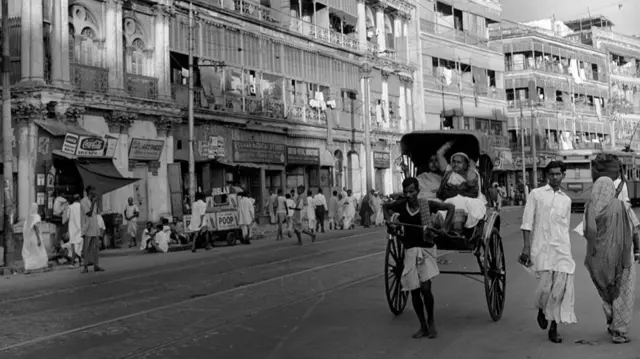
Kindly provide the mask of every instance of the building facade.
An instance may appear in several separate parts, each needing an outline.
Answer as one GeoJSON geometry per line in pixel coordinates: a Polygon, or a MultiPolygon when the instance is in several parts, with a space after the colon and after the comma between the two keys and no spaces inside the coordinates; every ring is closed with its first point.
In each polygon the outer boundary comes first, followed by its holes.
{"type": "MultiPolygon", "coordinates": [[[[491,29],[491,39],[497,44],[502,44],[505,55],[505,84],[509,118],[508,130],[515,168],[509,179],[514,185],[516,199],[521,197],[523,183],[527,183],[530,188],[535,188],[544,182],[543,168],[558,150],[590,148],[612,148],[612,128],[606,108],[609,101],[609,80],[605,53],[592,47],[572,42],[563,37],[572,30],[559,21],[547,19],[523,24],[511,24],[503,23],[491,29]],[[537,156],[535,160],[531,157],[532,140],[536,142],[537,156]],[[533,187],[532,170],[538,170],[538,183],[533,187]],[[521,170],[523,161],[528,170],[523,182],[521,170]]],[[[581,172],[570,164],[567,176],[581,172]]]]}
{"type": "Polygon", "coordinates": [[[138,180],[102,196],[102,211],[121,213],[129,196],[141,207],[141,220],[156,220],[163,215],[181,215],[186,192],[189,145],[187,122],[188,79],[194,77],[195,152],[198,188],[206,192],[239,183],[254,197],[262,214],[269,191],[294,189],[297,185],[328,190],[351,188],[358,197],[366,188],[366,176],[375,177],[374,187],[388,193],[399,186],[394,160],[399,156],[398,143],[401,133],[414,128],[415,79],[417,66],[411,61],[412,31],[417,25],[416,8],[412,1],[273,0],[269,1],[228,0],[200,1],[195,4],[169,0],[27,0],[10,2],[13,114],[15,125],[15,179],[19,218],[26,218],[29,204],[37,201],[44,211],[51,211],[51,201],[58,192],[72,190],[74,182],[70,162],[107,163],[113,175],[138,180]],[[369,153],[364,151],[364,121],[370,121],[373,146],[369,153]],[[93,152],[82,148],[81,144],[104,147],[93,152]],[[190,51],[194,60],[193,72],[189,72],[188,57],[190,51]],[[366,155],[371,156],[372,168],[366,168],[366,155]],[[195,14],[190,27],[189,6],[195,14]],[[49,186],[48,173],[56,180],[49,186]],[[190,49],[189,32],[195,38],[190,49]]]}
{"type": "Polygon", "coordinates": [[[640,151],[640,133],[635,129],[640,119],[640,38],[621,34],[615,32],[614,24],[604,16],[597,16],[586,19],[580,19],[566,22],[566,26],[572,30],[572,34],[567,34],[566,38],[571,41],[593,47],[606,54],[610,101],[607,106],[612,122],[612,143],[615,149],[622,149],[629,145],[635,151],[640,151]]]}
{"type": "Polygon", "coordinates": [[[490,136],[491,142],[501,161],[496,161],[496,172],[502,172],[505,163],[509,163],[511,159],[507,134],[507,124],[505,90],[505,70],[504,55],[501,44],[489,42],[489,27],[501,21],[502,7],[498,1],[488,0],[437,0],[419,2],[419,40],[415,53],[420,64],[419,85],[422,97],[422,106],[415,111],[421,113],[421,118],[416,121],[416,128],[429,130],[450,128],[481,132],[490,136]]]}

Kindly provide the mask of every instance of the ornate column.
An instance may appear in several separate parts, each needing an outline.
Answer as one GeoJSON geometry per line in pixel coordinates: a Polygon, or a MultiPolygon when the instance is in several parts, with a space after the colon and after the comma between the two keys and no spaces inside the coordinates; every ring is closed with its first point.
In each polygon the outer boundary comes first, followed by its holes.
{"type": "Polygon", "coordinates": [[[40,106],[29,103],[20,103],[12,109],[12,114],[18,124],[19,132],[17,140],[18,144],[18,196],[17,200],[18,218],[23,219],[27,218],[30,206],[35,200],[35,165],[31,160],[35,161],[37,148],[32,148],[31,133],[32,133],[31,126],[35,127],[34,120],[42,117],[43,112],[40,106]]]}
{"type": "MultiPolygon", "coordinates": [[[[137,118],[137,114],[135,114],[119,111],[114,111],[105,115],[105,120],[108,126],[110,134],[118,138],[117,148],[115,152],[114,165],[121,174],[126,177],[131,177],[131,172],[129,169],[128,148],[129,150],[129,137],[128,132],[132,124],[137,118]]],[[[128,198],[132,196],[133,192],[132,186],[130,185],[114,191],[109,194],[109,200],[111,205],[111,209],[117,211],[122,211],[128,198]]]]}
{"type": "Polygon", "coordinates": [[[377,36],[377,43],[379,47],[379,52],[385,51],[386,49],[385,25],[384,10],[385,6],[380,3],[373,6],[375,11],[377,36]]]}
{"type": "Polygon", "coordinates": [[[172,130],[177,124],[181,123],[181,119],[165,116],[160,116],[155,121],[155,125],[157,132],[157,139],[164,141],[163,150],[159,162],[160,162],[157,174],[149,178],[149,187],[154,189],[154,195],[149,198],[149,205],[154,221],[159,216],[172,213],[171,200],[171,193],[169,187],[167,164],[173,163],[173,139],[172,130]]]}
{"type": "Polygon", "coordinates": [[[106,15],[105,28],[108,29],[105,33],[105,42],[106,64],[109,70],[108,77],[109,92],[120,93],[124,93],[124,73],[125,71],[123,59],[123,20],[122,16],[123,12],[122,7],[123,0],[106,0],[106,15]]]}
{"type": "Polygon", "coordinates": [[[400,85],[399,94],[399,98],[398,102],[400,117],[400,125],[399,127],[401,132],[408,132],[407,119],[407,115],[406,92],[406,83],[405,79],[401,76],[399,76],[399,87],[400,85]]]}
{"type": "Polygon", "coordinates": [[[383,123],[383,128],[389,128],[390,123],[389,98],[389,91],[388,78],[391,72],[387,69],[381,69],[382,81],[382,91],[381,100],[384,101],[381,110],[382,110],[383,118],[382,125],[383,123]]]}
{"type": "Polygon", "coordinates": [[[43,26],[43,4],[41,0],[23,0],[21,8],[21,17],[20,21],[21,27],[21,83],[44,83],[44,49],[43,26]]]}
{"type": "Polygon", "coordinates": [[[52,60],[51,71],[51,83],[55,86],[67,86],[70,84],[69,51],[69,31],[68,0],[58,0],[53,2],[52,30],[50,43],[52,60]]]}
{"type": "Polygon", "coordinates": [[[366,9],[365,0],[357,0],[357,17],[358,15],[357,27],[358,39],[361,51],[366,51],[367,47],[366,13],[366,9]]]}
{"type": "Polygon", "coordinates": [[[169,20],[171,8],[165,5],[154,5],[153,10],[155,15],[154,22],[154,37],[155,43],[153,56],[155,73],[150,76],[158,77],[158,94],[160,100],[167,100],[171,99],[170,77],[169,38],[168,34],[169,24],[169,20]]]}

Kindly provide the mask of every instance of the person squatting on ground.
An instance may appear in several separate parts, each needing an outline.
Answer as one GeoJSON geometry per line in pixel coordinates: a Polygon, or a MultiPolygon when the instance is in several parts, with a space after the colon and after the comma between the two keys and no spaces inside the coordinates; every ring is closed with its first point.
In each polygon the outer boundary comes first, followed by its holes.
{"type": "Polygon", "coordinates": [[[571,211],[571,199],[559,188],[565,176],[566,166],[562,161],[552,161],[546,166],[545,171],[548,183],[546,186],[534,189],[530,193],[523,214],[521,229],[523,231],[524,245],[518,261],[529,271],[535,274],[538,281],[535,300],[536,307],[538,308],[537,321],[542,330],[546,330],[549,326],[548,339],[554,343],[561,343],[562,339],[557,329],[557,323],[571,324],[577,322],[574,310],[575,295],[574,286],[575,261],[572,257],[569,231],[571,211]]]}
{"type": "Polygon", "coordinates": [[[414,334],[412,338],[420,338],[424,337],[433,338],[437,336],[434,314],[434,298],[431,287],[431,279],[439,274],[436,249],[433,238],[423,233],[420,205],[418,198],[420,190],[418,180],[412,177],[404,180],[402,184],[403,188],[404,198],[393,202],[384,203],[383,208],[385,219],[391,233],[397,233],[405,248],[404,269],[401,278],[402,291],[410,291],[413,307],[420,323],[420,329],[414,334]],[[402,226],[398,229],[394,228],[394,223],[404,223],[412,226],[402,226]],[[427,314],[425,319],[425,308],[427,314]]]}
{"type": "Polygon", "coordinates": [[[587,241],[587,248],[585,260],[585,265],[602,300],[606,318],[607,330],[615,344],[628,343],[627,333],[634,312],[635,278],[636,272],[635,263],[640,257],[640,251],[636,236],[634,242],[634,232],[640,224],[635,214],[628,203],[616,198],[616,187],[613,180],[608,177],[601,177],[596,180],[592,189],[590,199],[585,208],[584,235],[587,241]]]}
{"type": "Polygon", "coordinates": [[[298,244],[302,246],[302,238],[301,234],[303,233],[311,237],[313,243],[317,236],[308,229],[303,229],[303,219],[302,221],[303,210],[305,210],[304,202],[305,200],[304,196],[305,186],[298,186],[297,191],[298,195],[296,198],[296,202],[294,210],[295,211],[292,218],[293,222],[293,228],[296,236],[298,240],[298,244]]]}

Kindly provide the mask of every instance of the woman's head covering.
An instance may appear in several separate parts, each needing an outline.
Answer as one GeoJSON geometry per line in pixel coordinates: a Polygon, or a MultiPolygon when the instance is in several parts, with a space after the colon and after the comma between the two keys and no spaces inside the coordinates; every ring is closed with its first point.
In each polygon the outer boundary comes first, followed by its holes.
{"type": "Polygon", "coordinates": [[[608,207],[613,199],[615,199],[616,188],[615,187],[612,179],[608,177],[599,177],[595,182],[591,192],[590,201],[590,205],[595,212],[596,215],[600,213],[608,207]]]}
{"type": "Polygon", "coordinates": [[[470,159],[467,154],[466,154],[462,152],[457,152],[451,156],[451,161],[453,161],[453,158],[457,156],[460,156],[466,159],[468,165],[470,163],[470,159]]]}

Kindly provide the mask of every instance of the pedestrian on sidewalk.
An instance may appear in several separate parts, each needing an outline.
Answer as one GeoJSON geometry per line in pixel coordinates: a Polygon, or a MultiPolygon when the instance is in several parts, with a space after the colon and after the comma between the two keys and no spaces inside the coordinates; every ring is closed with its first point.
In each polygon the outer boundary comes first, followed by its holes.
{"type": "Polygon", "coordinates": [[[316,205],[315,201],[313,197],[313,194],[311,190],[307,190],[306,205],[306,212],[308,224],[308,229],[312,232],[314,232],[316,228],[316,217],[315,213],[316,205]]]}
{"type": "Polygon", "coordinates": [[[192,252],[196,252],[198,248],[204,247],[206,251],[212,249],[212,244],[209,237],[207,220],[206,216],[207,210],[207,205],[205,201],[206,197],[201,191],[195,194],[195,201],[192,206],[190,229],[193,234],[193,239],[192,252]]]}
{"type": "Polygon", "coordinates": [[[277,192],[276,206],[277,224],[277,236],[276,240],[281,240],[284,238],[283,231],[283,227],[287,222],[288,207],[287,209],[287,200],[283,193],[283,189],[278,189],[277,192]]]}
{"type": "Polygon", "coordinates": [[[357,200],[353,196],[351,190],[347,190],[347,197],[345,198],[344,221],[344,229],[348,230],[354,228],[354,221],[356,213],[357,207],[357,200]]]}
{"type": "Polygon", "coordinates": [[[298,240],[298,244],[301,245],[303,244],[301,234],[303,233],[311,237],[313,243],[315,242],[316,236],[313,232],[308,229],[304,229],[302,221],[303,210],[305,210],[304,201],[304,193],[305,189],[304,186],[298,186],[297,191],[298,194],[297,199],[295,206],[293,218],[293,225],[294,231],[298,240]]]}
{"type": "Polygon", "coordinates": [[[612,179],[605,176],[596,180],[592,189],[590,199],[585,208],[585,220],[584,235],[587,241],[587,255],[585,259],[585,265],[590,274],[591,278],[603,301],[603,306],[606,318],[607,330],[616,344],[628,343],[627,332],[632,319],[634,309],[636,262],[640,257],[640,247],[636,237],[634,242],[634,232],[640,224],[635,214],[627,203],[620,199],[616,198],[616,188],[612,179]]]}
{"type": "Polygon", "coordinates": [[[126,227],[126,232],[129,239],[129,248],[136,247],[137,245],[137,240],[136,240],[138,228],[137,223],[139,216],[139,210],[138,206],[134,204],[134,198],[129,196],[127,205],[124,211],[124,216],[126,227]]]}
{"type": "Polygon", "coordinates": [[[276,193],[272,190],[270,190],[266,205],[267,209],[267,213],[269,216],[271,225],[272,224],[276,224],[277,220],[277,209],[276,211],[277,205],[277,197],[276,193]]]}
{"type": "Polygon", "coordinates": [[[339,195],[338,193],[338,205],[336,215],[336,229],[344,229],[344,214],[346,207],[346,196],[344,196],[340,193],[339,195]]]}
{"type": "Polygon", "coordinates": [[[293,227],[293,217],[295,213],[296,204],[295,202],[292,198],[291,194],[287,194],[285,198],[286,198],[287,214],[287,234],[290,239],[292,237],[293,227]]]}
{"type": "Polygon", "coordinates": [[[48,255],[39,230],[38,225],[41,221],[41,217],[38,213],[38,203],[33,203],[30,208],[29,216],[25,219],[23,227],[23,236],[22,257],[24,262],[25,274],[29,274],[34,271],[43,271],[49,269],[48,260],[48,255]]]}
{"type": "Polygon", "coordinates": [[[86,186],[86,195],[81,202],[82,217],[83,221],[82,225],[83,231],[83,246],[84,268],[82,273],[88,273],[88,266],[93,265],[95,272],[100,272],[105,270],[99,266],[99,239],[100,231],[97,216],[97,197],[95,189],[92,185],[86,186]]]}
{"type": "Polygon", "coordinates": [[[250,244],[253,232],[253,225],[255,221],[255,214],[254,201],[248,197],[246,192],[243,192],[238,196],[239,200],[239,212],[238,217],[239,224],[241,228],[243,240],[243,244],[250,244]]]}
{"type": "Polygon", "coordinates": [[[398,228],[390,227],[390,233],[397,233],[405,248],[404,267],[401,278],[402,291],[410,291],[413,307],[420,323],[420,329],[411,337],[416,338],[428,337],[434,339],[437,335],[434,316],[434,298],[431,287],[431,280],[440,273],[437,263],[437,254],[433,238],[424,235],[422,228],[422,217],[420,211],[421,207],[418,198],[420,190],[417,178],[411,177],[404,180],[402,184],[405,200],[385,203],[383,209],[386,223],[400,223],[412,225],[398,228]],[[425,308],[427,314],[425,318],[425,308]]]}
{"type": "Polygon", "coordinates": [[[76,267],[82,265],[83,232],[82,221],[82,211],[80,203],[81,199],[79,194],[75,194],[73,197],[73,201],[69,208],[69,241],[67,247],[70,251],[71,255],[71,267],[76,267]],[[77,266],[76,263],[76,258],[77,260],[77,266]]]}
{"type": "Polygon", "coordinates": [[[315,209],[316,219],[317,220],[315,228],[316,232],[320,232],[325,233],[324,223],[325,219],[325,215],[327,211],[327,204],[326,197],[324,196],[321,188],[318,188],[318,193],[315,195],[314,200],[316,205],[315,209]]]}
{"type": "Polygon", "coordinates": [[[529,271],[535,274],[538,281],[535,300],[536,307],[538,308],[537,321],[542,330],[546,330],[549,326],[548,339],[554,343],[561,343],[562,339],[557,329],[557,323],[571,324],[577,322],[574,310],[575,293],[574,286],[575,261],[572,257],[569,230],[571,211],[571,199],[559,188],[565,176],[566,166],[562,161],[551,161],[545,168],[548,185],[532,190],[525,205],[521,227],[524,239],[524,246],[518,261],[529,271]]]}
{"type": "Polygon", "coordinates": [[[372,208],[372,197],[375,193],[375,189],[371,189],[370,192],[365,195],[362,201],[359,214],[361,218],[363,227],[365,228],[369,228],[371,224],[371,218],[374,212],[372,208]]]}
{"type": "Polygon", "coordinates": [[[329,229],[332,230],[337,230],[338,228],[336,218],[337,220],[338,204],[338,199],[337,195],[338,195],[337,191],[333,191],[332,195],[329,200],[328,213],[329,225],[329,229]]]}

